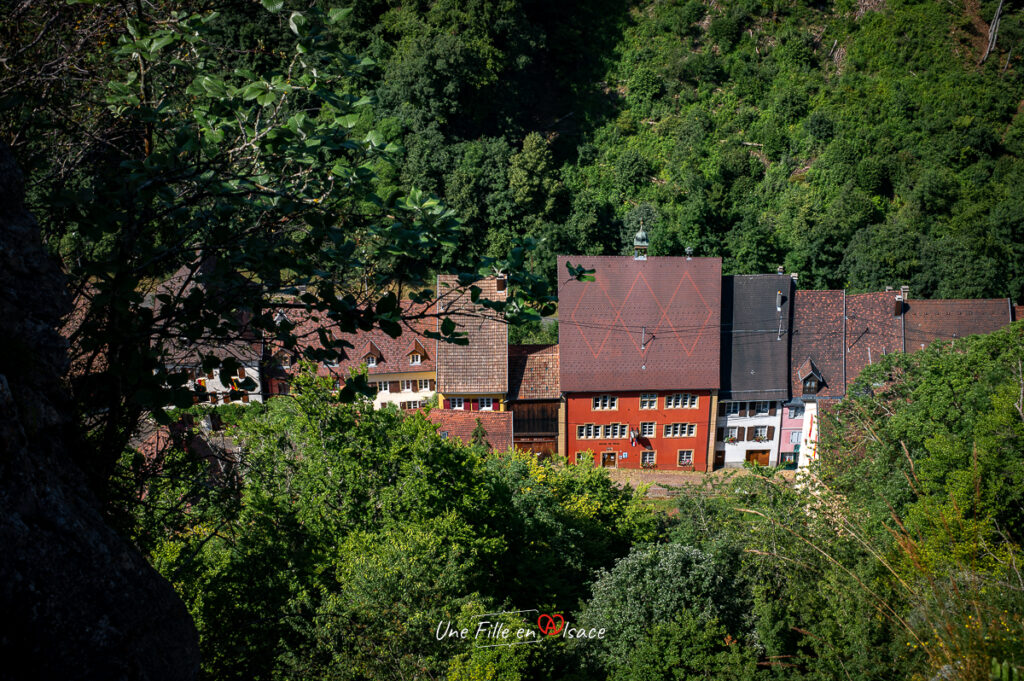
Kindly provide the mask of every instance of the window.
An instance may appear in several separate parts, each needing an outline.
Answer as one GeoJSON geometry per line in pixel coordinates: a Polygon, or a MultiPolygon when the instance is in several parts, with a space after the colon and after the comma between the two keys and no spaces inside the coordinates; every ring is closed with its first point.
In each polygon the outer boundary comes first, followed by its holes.
{"type": "Polygon", "coordinates": [[[390,383],[385,381],[378,384],[379,392],[386,393],[390,392],[390,383]]]}
{"type": "Polygon", "coordinates": [[[626,424],[608,424],[603,426],[603,438],[622,439],[628,437],[628,429],[626,424]]]}
{"type": "Polygon", "coordinates": [[[756,407],[756,415],[767,415],[770,409],[769,402],[765,401],[760,401],[755,403],[756,407]]]}
{"type": "Polygon", "coordinates": [[[430,379],[420,379],[418,383],[418,387],[421,392],[430,390],[430,379]]]}
{"type": "Polygon", "coordinates": [[[728,402],[725,406],[725,411],[726,415],[733,416],[739,415],[740,410],[742,402],[728,402]]]}
{"type": "Polygon", "coordinates": [[[693,450],[678,450],[677,466],[693,466],[693,450]]]}
{"type": "Polygon", "coordinates": [[[655,451],[643,451],[641,454],[641,465],[655,465],[655,451]]]}
{"type": "Polygon", "coordinates": [[[592,410],[613,410],[617,409],[617,396],[603,395],[592,398],[592,410]]]}
{"type": "Polygon", "coordinates": [[[651,393],[649,394],[641,394],[640,399],[640,409],[657,409],[657,394],[651,393]]]}
{"type": "Polygon", "coordinates": [[[365,361],[368,367],[373,367],[377,366],[377,359],[376,355],[369,354],[365,357],[365,361]]]}
{"type": "Polygon", "coordinates": [[[577,426],[577,439],[592,439],[600,436],[600,427],[593,424],[585,424],[577,426]]]}
{"type": "Polygon", "coordinates": [[[792,431],[790,434],[790,444],[799,444],[801,437],[801,431],[792,431]]]}
{"type": "Polygon", "coordinates": [[[411,392],[413,389],[413,380],[401,380],[401,388],[402,392],[411,392]]]}
{"type": "Polygon", "coordinates": [[[443,439],[448,439],[449,435],[449,431],[440,431],[439,434],[442,440],[443,439]]]}
{"type": "Polygon", "coordinates": [[[664,427],[664,437],[692,437],[695,433],[695,424],[678,423],[674,424],[666,424],[664,427]]]}
{"type": "Polygon", "coordinates": [[[665,408],[693,408],[697,407],[697,396],[685,393],[677,394],[666,396],[665,401],[665,408]]]}
{"type": "Polygon", "coordinates": [[[726,442],[735,441],[739,438],[739,427],[729,427],[725,429],[726,442]]]}
{"type": "Polygon", "coordinates": [[[460,397],[453,397],[450,402],[452,410],[464,410],[465,406],[464,402],[464,398],[460,397]]]}
{"type": "Polygon", "coordinates": [[[292,358],[290,354],[286,353],[280,356],[280,363],[282,368],[286,370],[290,369],[292,365],[292,358]]]}
{"type": "Polygon", "coordinates": [[[422,356],[418,353],[411,353],[409,357],[410,359],[410,365],[420,365],[422,362],[422,356]]]}
{"type": "Polygon", "coordinates": [[[804,414],[804,407],[801,405],[797,406],[789,407],[789,418],[791,419],[802,418],[804,414]]]}
{"type": "Polygon", "coordinates": [[[479,400],[479,410],[486,411],[493,410],[493,398],[487,397],[480,397],[479,400]]]}
{"type": "Polygon", "coordinates": [[[640,425],[640,435],[643,437],[654,437],[656,429],[656,422],[642,422],[640,425]]]}
{"type": "Polygon", "coordinates": [[[406,410],[418,409],[423,407],[424,401],[417,400],[413,401],[400,402],[401,409],[406,410]]]}
{"type": "Polygon", "coordinates": [[[340,366],[338,360],[335,356],[324,361],[327,366],[332,368],[340,366]]]}
{"type": "Polygon", "coordinates": [[[767,439],[768,426],[755,426],[754,429],[754,437],[755,439],[759,438],[763,439],[767,439]]]}

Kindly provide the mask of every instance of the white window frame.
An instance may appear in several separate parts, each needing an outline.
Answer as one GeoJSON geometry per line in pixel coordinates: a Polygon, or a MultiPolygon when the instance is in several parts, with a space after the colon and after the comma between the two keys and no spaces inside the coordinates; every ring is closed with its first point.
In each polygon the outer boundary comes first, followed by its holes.
{"type": "Polygon", "coordinates": [[[601,426],[593,424],[581,424],[577,426],[577,439],[596,439],[600,437],[601,426]]]}
{"type": "Polygon", "coordinates": [[[695,424],[691,423],[674,423],[672,424],[665,424],[664,429],[664,437],[669,438],[693,437],[695,434],[695,424]]]}
{"type": "Polygon", "coordinates": [[[657,408],[658,397],[657,393],[643,393],[640,395],[639,408],[642,410],[652,410],[657,408]]]}
{"type": "Polygon", "coordinates": [[[378,384],[378,393],[390,393],[390,381],[383,381],[378,384]]]}
{"type": "Polygon", "coordinates": [[[465,399],[461,397],[453,397],[449,399],[451,404],[451,409],[456,410],[465,410],[465,399]]]}
{"type": "Polygon", "coordinates": [[[801,431],[793,430],[790,434],[790,444],[800,444],[801,436],[801,431]]]}
{"type": "Polygon", "coordinates": [[[628,428],[626,424],[616,423],[611,424],[605,424],[602,428],[602,437],[605,439],[625,439],[628,435],[628,428]]]}
{"type": "Polygon", "coordinates": [[[656,422],[640,422],[640,437],[656,437],[656,432],[657,426],[656,422]]]}
{"type": "Polygon", "coordinates": [[[482,397],[478,399],[478,411],[493,411],[493,398],[489,397],[482,397]]]}
{"type": "Polygon", "coordinates": [[[682,467],[693,466],[693,450],[684,450],[682,449],[677,451],[677,466],[682,467]],[[683,460],[684,454],[688,455],[685,462],[683,460]]]}
{"type": "Polygon", "coordinates": [[[430,379],[419,379],[418,386],[420,392],[429,391],[430,387],[430,379]]]}
{"type": "Polygon", "coordinates": [[[732,426],[734,427],[726,427],[724,434],[726,439],[733,438],[739,441],[739,427],[732,426]]]}
{"type": "Polygon", "coordinates": [[[410,379],[403,379],[400,384],[401,388],[401,392],[413,392],[413,381],[410,379]]]}
{"type": "Polygon", "coordinates": [[[755,404],[755,415],[762,416],[770,414],[771,404],[769,401],[756,401],[755,404]]]}
{"type": "Polygon", "coordinates": [[[641,465],[654,465],[656,462],[656,451],[652,450],[646,450],[641,452],[641,465]]]}
{"type": "Polygon", "coordinates": [[[665,409],[675,409],[696,408],[698,405],[698,396],[688,393],[676,393],[665,397],[665,409]]]}
{"type": "Polygon", "coordinates": [[[422,355],[418,353],[411,353],[409,356],[410,361],[410,365],[418,365],[422,364],[422,355]]]}
{"type": "Polygon", "coordinates": [[[335,368],[339,366],[339,362],[336,358],[333,358],[325,360],[325,365],[330,368],[335,368]]]}
{"type": "Polygon", "coordinates": [[[365,362],[368,367],[377,367],[377,356],[370,354],[365,357],[365,362]]]}
{"type": "Polygon", "coordinates": [[[727,402],[725,406],[725,416],[738,416],[740,411],[741,406],[741,402],[727,402]]]}
{"type": "Polygon", "coordinates": [[[596,411],[597,410],[617,410],[617,396],[605,394],[593,397],[592,400],[592,410],[596,411]]]}
{"type": "Polygon", "coordinates": [[[789,407],[788,415],[790,419],[802,418],[804,414],[804,406],[797,406],[795,407],[789,407]]]}
{"type": "Polygon", "coordinates": [[[754,430],[753,437],[757,438],[760,437],[767,441],[768,426],[764,425],[754,426],[754,430]]]}

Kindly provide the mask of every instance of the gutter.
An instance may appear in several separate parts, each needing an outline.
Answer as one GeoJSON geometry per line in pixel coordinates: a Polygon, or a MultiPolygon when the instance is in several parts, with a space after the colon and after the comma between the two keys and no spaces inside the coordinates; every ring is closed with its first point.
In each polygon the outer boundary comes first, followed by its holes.
{"type": "Polygon", "coordinates": [[[843,394],[845,397],[847,386],[847,373],[846,369],[847,361],[847,349],[846,345],[847,329],[847,299],[846,288],[843,289],[844,298],[843,321],[843,339],[842,343],[843,357],[843,394]]]}

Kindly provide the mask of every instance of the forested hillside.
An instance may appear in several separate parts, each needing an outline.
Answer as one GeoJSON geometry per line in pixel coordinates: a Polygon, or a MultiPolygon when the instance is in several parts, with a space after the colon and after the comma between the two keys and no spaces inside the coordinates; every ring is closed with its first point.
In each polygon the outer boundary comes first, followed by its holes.
{"type": "Polygon", "coordinates": [[[360,3],[349,17],[348,50],[375,59],[373,120],[405,149],[396,168],[381,175],[386,185],[422,187],[443,197],[463,219],[464,243],[449,256],[465,266],[480,254],[502,254],[514,234],[543,240],[536,266],[553,273],[553,253],[620,254],[642,220],[651,235],[651,254],[679,255],[690,245],[701,255],[721,255],[728,273],[764,272],[780,265],[801,275],[801,286],[865,290],[906,283],[921,297],[1024,296],[1022,217],[1024,213],[1024,121],[1017,112],[1024,96],[1021,6],[1005,3],[995,49],[980,66],[997,2],[889,2],[679,1],[565,3],[507,2],[360,3]]]}

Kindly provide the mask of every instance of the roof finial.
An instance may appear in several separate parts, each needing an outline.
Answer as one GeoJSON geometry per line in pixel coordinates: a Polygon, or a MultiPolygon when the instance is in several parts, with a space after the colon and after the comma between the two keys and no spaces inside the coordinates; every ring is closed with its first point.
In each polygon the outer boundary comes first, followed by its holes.
{"type": "Polygon", "coordinates": [[[639,229],[634,238],[634,260],[647,260],[648,237],[644,228],[643,221],[641,218],[639,229]]]}

